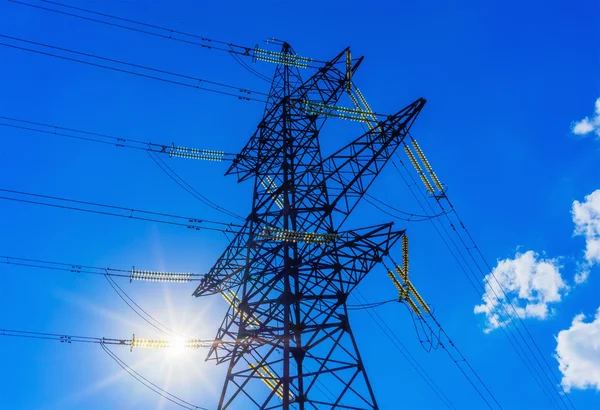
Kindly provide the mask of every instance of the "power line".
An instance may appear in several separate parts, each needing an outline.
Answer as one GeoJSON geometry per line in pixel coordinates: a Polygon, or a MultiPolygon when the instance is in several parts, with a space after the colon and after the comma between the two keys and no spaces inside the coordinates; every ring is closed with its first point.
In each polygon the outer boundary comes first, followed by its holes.
{"type": "MultiPolygon", "coordinates": [[[[26,120],[5,116],[0,116],[0,120],[5,122],[0,122],[0,126],[8,127],[18,129],[80,140],[105,144],[123,148],[128,148],[165,154],[170,154],[171,150],[177,148],[174,143],[167,144],[163,143],[156,143],[117,136],[61,126],[26,120]]],[[[227,161],[236,155],[218,151],[227,161]]],[[[197,151],[211,151],[198,149],[197,151]]]]}
{"type": "Polygon", "coordinates": [[[429,216],[405,212],[398,209],[376,198],[371,195],[366,194],[364,200],[383,213],[396,219],[408,222],[418,222],[427,221],[432,219],[439,218],[443,213],[435,215],[429,216]],[[388,211],[374,202],[377,202],[384,206],[389,208],[396,212],[408,216],[400,216],[393,212],[388,211]]]}
{"type": "MultiPolygon", "coordinates": [[[[175,215],[142,210],[98,203],[24,192],[23,191],[9,190],[0,188],[0,193],[4,192],[14,196],[4,196],[0,195],[0,199],[31,204],[104,215],[166,224],[196,230],[207,230],[235,234],[241,233],[244,226],[234,223],[213,221],[205,219],[199,219],[175,215]],[[58,203],[46,201],[25,199],[17,197],[20,196],[47,199],[58,203]],[[61,205],[65,202],[85,205],[89,208],[66,205],[61,205]],[[139,214],[163,217],[163,219],[139,216],[135,214],[139,214]],[[106,211],[102,209],[121,211],[121,213],[106,211]],[[186,220],[187,223],[175,221],[186,220]],[[206,226],[202,224],[208,224],[217,226],[206,226]]],[[[265,240],[271,240],[294,243],[303,242],[325,245],[341,238],[355,237],[356,233],[352,231],[346,231],[338,233],[319,233],[284,230],[271,226],[265,226],[257,236],[265,240]]]]}
{"type": "Polygon", "coordinates": [[[109,275],[104,275],[107,281],[111,287],[115,292],[128,307],[142,319],[150,325],[159,331],[169,336],[183,337],[183,336],[164,325],[157,320],[138,305],[133,299],[128,296],[125,292],[109,275]]]}
{"type": "MultiPolygon", "coordinates": [[[[523,341],[537,364],[539,369],[551,386],[554,386],[547,373],[543,368],[537,356],[533,351],[517,325],[513,320],[513,316],[509,313],[505,302],[500,302],[500,306],[502,308],[520,337],[523,341]]],[[[537,344],[529,332],[513,304],[508,297],[504,288],[497,279],[492,269],[482,255],[481,256],[488,268],[491,275],[493,277],[503,294],[505,299],[518,319],[529,335],[530,340],[537,346],[537,344]]],[[[458,232],[449,217],[449,214],[453,213],[456,215],[454,208],[451,212],[446,212],[445,214],[450,226],[455,233],[477,268],[486,281],[485,273],[473,256],[471,251],[464,241],[462,237],[458,232]]],[[[566,404],[562,396],[566,394],[538,347],[538,352],[542,358],[553,377],[563,391],[563,395],[558,394],[560,400],[566,408],[566,404]]],[[[452,242],[473,275],[475,275],[470,265],[462,253],[458,248],[458,246],[452,239],[452,242]]],[[[496,300],[501,301],[492,285],[490,288],[496,300]]],[[[443,211],[444,208],[440,201],[441,198],[435,197],[436,201],[443,211]]],[[[548,391],[556,393],[555,388],[548,388],[548,391]]],[[[471,237],[474,247],[479,249],[477,245],[471,237]]],[[[464,230],[468,233],[460,218],[459,220],[462,225],[464,230]]],[[[567,399],[574,409],[574,406],[567,395],[567,399]]],[[[480,285],[485,295],[485,288],[481,283],[480,285]]],[[[450,236],[444,225],[442,225],[448,236],[450,236]]],[[[426,201],[433,213],[433,210],[430,203],[426,201]]],[[[445,194],[443,197],[450,203],[449,200],[445,194]]],[[[497,305],[494,310],[498,312],[499,308],[497,305]]],[[[537,368],[536,372],[540,378],[537,368]]],[[[526,354],[525,350],[521,350],[526,354]]],[[[532,365],[534,364],[528,359],[532,365]]]]}
{"type": "MultiPolygon", "coordinates": [[[[440,222],[440,225],[454,246],[468,268],[476,282],[474,282],[467,274],[467,272],[448,243],[432,219],[431,222],[440,237],[471,284],[478,296],[481,296],[480,289],[485,290],[484,286],[480,283],[474,272],[448,231],[443,223],[440,222]],[[479,284],[479,288],[475,285],[475,283],[479,284]]],[[[517,338],[515,337],[516,346],[510,338],[510,334],[501,326],[503,332],[536,381],[536,382],[552,405],[555,405],[556,398],[548,395],[548,387],[543,385],[539,372],[523,348],[519,343],[517,338]],[[522,350],[524,356],[518,351],[517,346],[522,350]]],[[[395,155],[413,181],[412,185],[416,188],[423,197],[432,212],[434,212],[433,208],[428,201],[426,196],[420,188],[414,178],[397,154],[395,155]]],[[[412,187],[404,177],[398,166],[392,161],[393,165],[406,184],[409,189],[425,213],[427,212],[420,200],[413,191],[412,187]]],[[[532,353],[531,349],[518,328],[515,324],[515,328],[530,351],[532,353]]],[[[503,303],[500,303],[501,307],[508,313],[503,303]]],[[[563,398],[559,394],[559,399],[565,404],[563,398]]],[[[536,356],[532,354],[538,363],[538,367],[540,365],[536,356]]],[[[546,373],[539,367],[543,374],[546,373]]],[[[499,309],[497,305],[495,309],[499,309]]]]}
{"type": "Polygon", "coordinates": [[[56,58],[88,65],[156,80],[220,94],[235,97],[241,100],[249,101],[266,102],[266,100],[259,98],[253,96],[256,95],[266,97],[268,94],[218,82],[206,80],[197,77],[189,76],[141,65],[130,63],[120,60],[107,58],[91,54],[76,51],[10,36],[0,34],[0,38],[3,38],[47,48],[90,58],[122,65],[128,67],[145,70],[157,74],[151,74],[134,71],[130,69],[115,67],[91,61],[82,60],[75,58],[7,43],[0,42],[0,46],[2,46],[56,58]],[[229,90],[236,90],[236,92],[230,91],[224,91],[217,89],[200,86],[204,84],[229,90]],[[175,80],[158,76],[158,74],[164,74],[180,79],[175,80]]]}
{"type": "Polygon", "coordinates": [[[157,393],[176,404],[189,409],[208,410],[206,408],[194,405],[174,395],[159,387],[145,378],[128,366],[112,352],[108,349],[107,345],[112,345],[131,346],[133,340],[129,339],[117,339],[82,336],[78,336],[62,334],[24,331],[4,329],[0,329],[0,336],[24,338],[44,340],[52,340],[67,344],[78,343],[84,343],[99,344],[107,354],[121,366],[125,370],[138,381],[143,380],[155,388],[145,385],[157,393]]]}
{"type": "Polygon", "coordinates": [[[219,41],[181,32],[171,29],[132,20],[86,9],[56,2],[40,0],[45,3],[57,5],[73,10],[80,11],[98,16],[104,17],[138,25],[149,28],[156,29],[169,35],[138,28],[128,26],[91,17],[68,12],[38,5],[15,0],[9,0],[9,2],[15,3],[42,10],[103,24],[157,37],[199,46],[204,48],[243,55],[250,55],[252,48],[219,41]],[[201,41],[195,41],[178,38],[171,36],[174,34],[181,34],[192,38],[196,38],[201,41]],[[231,47],[232,49],[218,46],[210,45],[211,43],[223,46],[231,47]]]}
{"type": "Polygon", "coordinates": [[[183,408],[191,410],[209,410],[204,407],[197,406],[186,401],[174,395],[154,384],[130,367],[106,346],[102,343],[101,346],[105,353],[124,370],[137,381],[160,396],[183,408]]]}
{"type": "Polygon", "coordinates": [[[258,78],[270,84],[271,83],[271,79],[250,66],[241,58],[235,53],[230,53],[231,57],[240,65],[258,78]]]}
{"type": "MultiPolygon", "coordinates": [[[[0,116],[0,120],[4,120],[6,122],[0,122],[0,126],[2,126],[50,135],[70,138],[80,140],[105,144],[121,148],[128,148],[145,151],[149,154],[154,163],[177,184],[187,192],[206,205],[222,213],[240,220],[245,220],[244,218],[218,205],[199,192],[190,185],[160,158],[159,159],[158,154],[166,154],[171,156],[171,153],[176,151],[180,148],[173,145],[152,143],[105,134],[31,121],[18,119],[4,116],[0,116]]],[[[217,157],[228,160],[232,158],[234,154],[223,153],[215,154],[216,151],[193,149],[197,152],[209,152],[213,157],[206,157],[212,159],[217,157]]],[[[192,154],[198,157],[204,154],[192,154]]]]}
{"type": "MultiPolygon", "coordinates": [[[[435,318],[434,314],[429,308],[425,308],[425,302],[418,295],[414,289],[414,285],[408,281],[408,261],[407,257],[408,247],[408,243],[403,243],[403,270],[400,270],[400,275],[406,275],[403,280],[407,283],[408,289],[413,289],[413,291],[419,298],[419,302],[424,308],[422,312],[413,307],[414,311],[409,310],[410,315],[418,335],[418,329],[415,322],[413,313],[415,314],[424,331],[423,325],[428,328],[433,338],[435,334],[433,328],[424,317],[430,317],[438,328],[440,333],[444,335],[449,343],[460,356],[460,361],[455,358],[447,347],[443,344],[438,336],[438,345],[442,347],[453,361],[463,375],[484,402],[488,408],[493,409],[492,405],[486,396],[467,373],[460,364],[463,362],[467,364],[468,368],[488,395],[491,398],[498,408],[502,409],[501,405],[478,374],[454,344],[440,324],[435,318]]],[[[399,291],[400,302],[410,301],[408,294],[402,294],[402,286],[396,281],[395,286],[399,291]]],[[[396,269],[390,269],[384,261],[383,265],[387,272],[392,272],[396,269]]],[[[390,256],[388,256],[395,267],[401,266],[390,256]]],[[[430,341],[430,348],[425,350],[429,353],[432,348],[437,348],[433,346],[433,341],[430,341]]],[[[423,341],[419,340],[423,347],[423,341]]]]}
{"type": "MultiPolygon", "coordinates": [[[[163,144],[143,141],[100,133],[25,120],[0,115],[0,120],[10,121],[14,124],[0,122],[0,126],[8,127],[52,135],[105,144],[118,147],[147,151],[150,157],[158,167],[183,189],[198,200],[218,211],[240,220],[246,219],[216,204],[201,194],[182,178],[156,154],[168,154],[171,144],[163,144]],[[20,123],[47,128],[41,129],[20,125],[20,123]]],[[[418,222],[438,218],[447,212],[442,212],[432,216],[403,211],[367,193],[364,200],[384,213],[397,219],[412,222],[418,222]],[[383,205],[394,212],[387,211],[377,204],[383,205]],[[396,212],[404,216],[399,216],[396,212]]],[[[232,159],[236,154],[224,153],[224,159],[232,159]]]]}
{"type": "MultiPolygon", "coordinates": [[[[271,83],[271,79],[250,66],[241,57],[251,57],[255,60],[256,47],[254,48],[242,46],[227,42],[219,41],[171,29],[161,27],[140,22],[90,10],[72,6],[56,2],[44,1],[48,3],[61,6],[73,10],[81,11],[90,14],[120,21],[158,30],[160,32],[156,32],[90,17],[50,8],[15,0],[8,0],[11,2],[47,11],[68,16],[99,23],[165,39],[171,40],[193,45],[199,46],[205,49],[227,52],[234,60],[238,64],[261,80],[266,82],[271,83]],[[181,35],[189,39],[174,37],[174,35],[181,35]]],[[[315,67],[312,65],[306,64],[307,67],[315,67]]],[[[312,61],[317,62],[317,60],[311,59],[312,61]]]]}
{"type": "Polygon", "coordinates": [[[350,310],[360,310],[371,309],[375,308],[391,303],[399,303],[399,299],[392,299],[384,301],[363,304],[351,305],[352,304],[347,305],[347,309],[350,310]]]}
{"type": "MultiPolygon", "coordinates": [[[[156,37],[184,43],[201,47],[205,49],[225,52],[237,58],[244,57],[250,57],[256,60],[256,53],[257,47],[250,47],[213,39],[173,29],[151,24],[79,7],[68,5],[63,3],[45,0],[40,0],[46,3],[63,7],[68,9],[90,14],[98,17],[92,17],[24,2],[16,0],[8,0],[11,2],[51,12],[98,23],[156,37]],[[121,22],[119,23],[109,21],[111,19],[121,22]],[[109,20],[103,20],[99,18],[105,18],[109,20]]],[[[309,63],[326,63],[312,58],[303,58],[307,67],[319,68],[309,63]]],[[[261,73],[257,74],[264,77],[261,73]]],[[[269,78],[267,81],[271,82],[269,78]]]]}
{"type": "Polygon", "coordinates": [[[0,189],[1,192],[13,195],[12,197],[4,196],[0,195],[0,199],[45,206],[91,213],[110,216],[147,221],[177,226],[185,227],[189,229],[216,231],[226,233],[238,233],[233,227],[240,228],[242,225],[207,220],[162,213],[140,210],[85,201],[75,200],[57,197],[4,189],[0,189]],[[40,198],[59,202],[55,203],[45,202],[41,200],[32,200],[16,197],[14,195],[28,197],[40,198]],[[65,202],[90,206],[87,208],[65,205],[60,205],[65,202]],[[104,209],[115,211],[120,211],[121,213],[105,211],[104,209]],[[139,216],[135,214],[150,215],[147,217],[139,216]],[[214,226],[204,226],[204,224],[216,225],[214,226]],[[176,222],[176,221],[184,220],[188,222],[176,222]],[[159,219],[156,217],[163,217],[166,219],[159,219]]]}
{"type": "Polygon", "coordinates": [[[105,268],[73,264],[46,261],[34,259],[13,257],[11,256],[0,256],[0,263],[9,265],[61,271],[73,273],[81,273],[114,277],[131,278],[131,270],[118,269],[112,268],[105,268]]]}
{"type": "Polygon", "coordinates": [[[180,348],[192,350],[220,345],[224,346],[230,344],[229,342],[199,339],[168,340],[162,339],[144,339],[136,338],[134,334],[133,339],[121,339],[100,337],[80,336],[65,334],[24,331],[11,329],[0,329],[0,336],[37,339],[46,340],[51,340],[69,344],[74,343],[87,343],[126,346],[131,350],[135,349],[157,349],[180,348]]]}
{"type": "MultiPolygon", "coordinates": [[[[539,355],[547,368],[548,372],[544,371],[547,379],[552,385],[552,381],[548,378],[547,373],[551,374],[556,384],[560,387],[562,394],[559,394],[559,397],[565,396],[573,409],[574,407],[572,401],[553,371],[541,351],[538,344],[529,331],[515,307],[508,296],[505,288],[499,281],[494,273],[494,271],[483,256],[479,248],[448,198],[445,198],[451,207],[453,215],[455,215],[464,231],[467,233],[475,249],[477,250],[480,257],[486,266],[492,277],[500,289],[504,300],[506,300],[521,325],[525,330],[529,338],[533,343],[539,355]]],[[[479,265],[476,260],[470,249],[464,241],[461,235],[457,232],[458,237],[482,275],[486,274],[479,265]]],[[[454,225],[446,212],[446,216],[453,230],[457,231],[454,225]]],[[[542,367],[533,351],[529,348],[540,368],[542,367]]],[[[499,302],[500,299],[491,285],[490,288],[499,302]]],[[[517,327],[512,320],[512,316],[509,314],[509,318],[515,327],[518,331],[517,327]]],[[[508,313],[505,307],[505,312],[508,313]]],[[[440,202],[440,206],[443,208],[440,202]]]]}
{"type": "MultiPolygon", "coordinates": [[[[83,273],[104,276],[111,287],[120,298],[141,318],[157,330],[170,336],[184,337],[161,323],[135,302],[118,284],[113,278],[118,277],[132,279],[132,270],[119,269],[106,267],[107,268],[75,264],[65,263],[26,258],[22,258],[7,256],[0,256],[0,263],[12,266],[17,266],[60,271],[64,271],[72,273],[83,273]]],[[[203,275],[193,274],[189,274],[190,278],[189,281],[199,281],[203,275]]]]}
{"type": "MultiPolygon", "coordinates": [[[[438,345],[444,350],[463,375],[490,409],[493,408],[489,401],[488,401],[481,390],[477,387],[475,383],[459,363],[465,363],[469,370],[474,376],[494,402],[498,408],[503,409],[503,408],[496,398],[466,358],[461,352],[432,313],[431,311],[428,316],[432,319],[439,330],[439,334],[437,338],[438,345]],[[452,349],[461,357],[457,360],[453,355],[449,348],[441,341],[440,335],[443,335],[452,349]]],[[[419,316],[417,319],[421,325],[428,328],[432,337],[436,333],[431,326],[423,316],[419,316]]],[[[414,312],[405,304],[410,314],[414,324],[414,312]]],[[[433,348],[433,341],[431,341],[432,346],[433,348]]],[[[429,352],[430,350],[425,349],[429,352]]]]}
{"type": "MultiPolygon", "coordinates": [[[[532,375],[534,379],[547,399],[555,408],[556,404],[548,390],[548,386],[544,385],[538,370],[534,367],[533,363],[522,346],[519,343],[518,339],[513,334],[514,342],[511,338],[511,333],[507,331],[504,327],[500,328],[513,348],[532,375]]],[[[480,289],[484,289],[483,285],[476,278],[472,269],[470,269],[471,275],[475,278],[475,283],[468,274],[467,271],[456,255],[454,251],[450,246],[447,240],[437,226],[434,220],[431,220],[432,225],[465,276],[469,281],[478,296],[481,296],[476,283],[479,285],[480,289]]],[[[419,204],[424,212],[427,212],[421,201],[412,189],[413,185],[424,198],[430,209],[433,213],[433,209],[429,203],[425,194],[418,188],[418,184],[401,159],[397,156],[398,160],[412,180],[412,184],[409,184],[400,170],[400,169],[393,160],[392,164],[407,186],[415,199],[419,204]]],[[[460,251],[451,237],[445,226],[440,221],[440,225],[460,255],[460,251]]]]}
{"type": "MultiPolygon", "coordinates": [[[[443,402],[446,408],[456,410],[456,408],[439,387],[427,372],[414,357],[393,331],[386,323],[376,310],[367,307],[366,311],[373,320],[375,324],[379,327],[396,348],[439,399],[443,402]]],[[[362,304],[368,304],[368,302],[359,290],[355,290],[353,294],[362,304]]]]}
{"type": "Polygon", "coordinates": [[[75,343],[88,343],[112,345],[116,345],[131,346],[132,342],[132,339],[119,339],[99,337],[79,336],[63,334],[36,332],[6,329],[0,329],[0,336],[37,339],[59,341],[59,342],[68,344],[75,343]]]}
{"type": "MultiPolygon", "coordinates": [[[[10,256],[0,255],[0,263],[11,265],[63,271],[68,271],[72,273],[83,273],[113,277],[123,277],[132,280],[132,273],[136,271],[133,268],[129,269],[122,269],[106,267],[98,267],[86,265],[48,261],[38,259],[24,258],[10,256]]],[[[189,281],[198,281],[205,275],[189,273],[189,281]]]]}
{"type": "Polygon", "coordinates": [[[172,180],[183,189],[199,201],[216,210],[244,222],[246,219],[218,205],[200,193],[188,183],[170,167],[154,152],[148,151],[148,154],[155,164],[172,180]]]}

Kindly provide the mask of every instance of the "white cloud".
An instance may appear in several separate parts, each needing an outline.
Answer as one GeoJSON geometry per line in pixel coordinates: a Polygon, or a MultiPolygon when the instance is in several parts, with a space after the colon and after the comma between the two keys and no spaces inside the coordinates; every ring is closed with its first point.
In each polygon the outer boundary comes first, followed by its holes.
{"type": "Polygon", "coordinates": [[[586,135],[593,132],[600,138],[600,98],[598,98],[595,103],[595,113],[592,118],[586,117],[582,120],[574,123],[572,127],[572,132],[577,135],[586,135]]]}
{"type": "Polygon", "coordinates": [[[563,375],[561,384],[567,392],[572,388],[584,389],[589,387],[600,391],[600,308],[596,314],[594,320],[588,323],[584,322],[585,316],[582,314],[575,316],[570,328],[559,332],[557,339],[556,355],[555,356],[559,363],[559,369],[563,375]]]}
{"type": "Polygon", "coordinates": [[[568,288],[560,275],[560,267],[556,259],[544,259],[531,250],[524,253],[517,252],[514,259],[508,258],[499,262],[492,272],[485,277],[486,286],[482,304],[475,306],[474,312],[486,315],[487,322],[486,333],[509,323],[510,319],[506,312],[501,305],[505,302],[509,314],[514,316],[514,312],[508,303],[512,303],[520,318],[529,318],[546,319],[552,311],[548,304],[559,302],[563,294],[568,288]]]}
{"type": "Polygon", "coordinates": [[[575,235],[580,235],[585,237],[586,241],[585,258],[588,265],[583,267],[584,271],[591,265],[595,263],[600,263],[600,189],[586,196],[584,201],[580,202],[576,200],[573,202],[572,211],[573,222],[575,223],[575,235]]]}
{"type": "Polygon", "coordinates": [[[574,280],[576,284],[581,284],[586,282],[590,272],[589,273],[589,268],[586,266],[582,267],[579,267],[574,277],[574,280]]]}

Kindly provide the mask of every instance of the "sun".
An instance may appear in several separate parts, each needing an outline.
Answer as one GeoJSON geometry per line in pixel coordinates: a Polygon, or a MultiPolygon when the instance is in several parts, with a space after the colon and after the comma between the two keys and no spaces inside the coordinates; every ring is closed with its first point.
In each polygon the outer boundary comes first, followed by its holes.
{"type": "Polygon", "coordinates": [[[182,337],[174,337],[174,338],[170,340],[169,347],[167,350],[170,355],[179,355],[185,351],[186,349],[186,338],[182,337]]]}

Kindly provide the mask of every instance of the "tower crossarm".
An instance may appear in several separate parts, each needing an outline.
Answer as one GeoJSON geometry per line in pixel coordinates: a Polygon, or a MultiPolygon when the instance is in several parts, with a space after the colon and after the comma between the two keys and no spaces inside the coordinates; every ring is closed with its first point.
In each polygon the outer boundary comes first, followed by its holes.
{"type": "MultiPolygon", "coordinates": [[[[333,311],[327,310],[327,306],[341,307],[350,293],[383,258],[388,255],[391,249],[404,235],[406,231],[393,229],[393,222],[353,230],[345,231],[342,235],[345,239],[332,243],[325,247],[307,243],[304,250],[306,257],[290,268],[302,284],[299,291],[302,296],[302,303],[314,314],[306,316],[303,332],[317,332],[323,318],[329,316],[333,311]]],[[[250,346],[268,345],[277,346],[282,332],[283,312],[279,298],[266,298],[259,303],[242,303],[239,308],[230,308],[217,333],[214,346],[209,352],[208,357],[222,363],[229,360],[235,352],[250,346]],[[241,328],[245,329],[242,335],[237,330],[241,328]]],[[[279,270],[265,275],[259,280],[248,281],[246,293],[248,299],[253,299],[257,295],[272,295],[280,292],[279,270]]]]}
{"type": "MultiPolygon", "coordinates": [[[[405,233],[405,230],[395,230],[392,222],[363,228],[345,231],[339,235],[344,239],[334,243],[311,256],[307,256],[304,262],[298,268],[298,274],[315,281],[328,281],[333,277],[337,278],[336,286],[341,298],[347,296],[377,264],[381,262],[384,256],[388,255],[391,249],[405,233]]],[[[313,283],[309,280],[306,286],[312,286],[313,283]]]]}
{"type": "Polygon", "coordinates": [[[383,122],[327,158],[323,160],[331,210],[341,215],[342,219],[337,225],[338,229],[343,223],[367,191],[377,176],[403,141],[426,101],[420,98],[383,122]]]}
{"type": "MultiPolygon", "coordinates": [[[[278,267],[274,265],[274,261],[280,248],[287,242],[275,239],[265,238],[263,234],[264,228],[252,222],[248,222],[235,236],[221,256],[205,276],[201,278],[198,286],[192,295],[198,297],[219,294],[234,289],[242,284],[244,280],[257,280],[257,272],[267,272],[276,270],[278,267]],[[249,248],[253,252],[248,252],[249,248]]],[[[310,241],[305,243],[319,247],[323,246],[323,243],[310,241]]],[[[294,242],[293,238],[288,242],[294,242]]]]}
{"type": "Polygon", "coordinates": [[[344,285],[343,292],[349,294],[377,264],[381,262],[383,257],[388,255],[391,249],[406,232],[403,230],[397,230],[393,229],[393,222],[349,231],[351,237],[345,241],[343,245],[336,250],[338,261],[342,262],[344,275],[343,280],[344,285]]]}
{"type": "MultiPolygon", "coordinates": [[[[209,271],[201,280],[193,295],[197,297],[218,294],[230,289],[224,282],[228,279],[236,275],[243,275],[248,262],[245,250],[248,248],[248,242],[252,236],[252,224],[248,221],[235,236],[218,260],[209,271]]],[[[233,283],[228,286],[233,286],[233,283]]]]}
{"type": "MultiPolygon", "coordinates": [[[[279,136],[276,129],[272,124],[277,124],[280,118],[283,105],[297,105],[300,110],[306,101],[310,100],[320,104],[328,104],[335,105],[343,93],[353,74],[360,64],[362,58],[349,68],[349,73],[345,71],[346,66],[338,64],[349,51],[348,47],[318,70],[312,77],[300,84],[288,95],[280,95],[272,90],[264,116],[250,140],[233,161],[225,175],[235,174],[240,182],[261,173],[262,165],[271,163],[272,159],[278,156],[279,152],[272,149],[267,152],[260,148],[270,139],[277,140],[279,136]]],[[[325,121],[326,117],[315,114],[310,116],[313,121],[318,121],[317,129],[321,128],[325,121]]],[[[288,52],[293,52],[290,46],[288,52]]],[[[278,89],[275,83],[273,88],[278,89]]],[[[299,73],[296,77],[299,81],[299,73]]]]}

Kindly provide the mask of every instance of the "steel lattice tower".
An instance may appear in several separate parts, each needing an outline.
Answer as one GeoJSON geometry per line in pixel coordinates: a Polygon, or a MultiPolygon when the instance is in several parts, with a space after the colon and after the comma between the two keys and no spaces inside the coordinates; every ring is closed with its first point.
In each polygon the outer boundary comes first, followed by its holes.
{"type": "Polygon", "coordinates": [[[296,53],[284,42],[263,118],[255,132],[226,173],[237,175],[239,181],[254,179],[252,210],[244,225],[193,294],[199,296],[221,293],[231,303],[207,358],[229,365],[218,409],[231,409],[237,401],[252,402],[260,409],[378,409],[377,404],[349,323],[346,301],[349,294],[402,236],[404,230],[394,230],[391,223],[346,231],[340,230],[344,222],[403,140],[425,102],[422,98],[414,102],[327,158],[322,158],[318,136],[326,118],[306,110],[306,102],[335,105],[351,83],[353,75],[363,58],[351,61],[349,49],[344,50],[304,82],[294,64],[296,53]]]}

